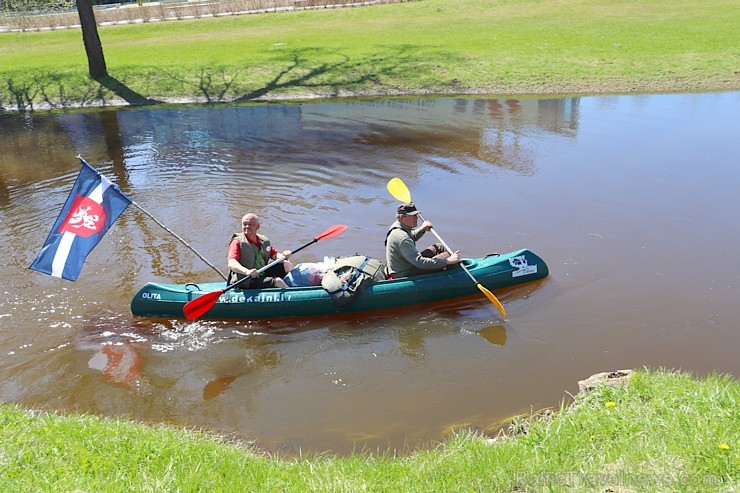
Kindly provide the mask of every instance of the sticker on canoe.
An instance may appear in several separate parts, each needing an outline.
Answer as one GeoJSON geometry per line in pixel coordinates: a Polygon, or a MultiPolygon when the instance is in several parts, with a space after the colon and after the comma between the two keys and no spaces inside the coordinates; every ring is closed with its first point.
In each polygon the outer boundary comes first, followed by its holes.
{"type": "Polygon", "coordinates": [[[225,303],[241,303],[264,302],[279,302],[290,301],[293,296],[280,292],[278,293],[262,293],[246,297],[243,293],[225,294],[218,299],[218,302],[225,303]]]}
{"type": "Polygon", "coordinates": [[[511,266],[518,269],[512,272],[512,277],[519,277],[524,275],[528,275],[537,273],[537,264],[529,266],[525,254],[520,256],[509,258],[509,262],[511,266]]]}

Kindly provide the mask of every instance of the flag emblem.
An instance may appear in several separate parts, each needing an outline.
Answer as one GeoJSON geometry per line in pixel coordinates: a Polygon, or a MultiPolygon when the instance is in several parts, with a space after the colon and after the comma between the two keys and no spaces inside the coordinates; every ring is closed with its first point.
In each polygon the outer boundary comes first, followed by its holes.
{"type": "Polygon", "coordinates": [[[79,235],[83,237],[88,237],[102,230],[105,219],[105,211],[103,207],[88,197],[83,197],[78,195],[73,202],[69,212],[60,229],[60,233],[69,232],[79,235]]]}

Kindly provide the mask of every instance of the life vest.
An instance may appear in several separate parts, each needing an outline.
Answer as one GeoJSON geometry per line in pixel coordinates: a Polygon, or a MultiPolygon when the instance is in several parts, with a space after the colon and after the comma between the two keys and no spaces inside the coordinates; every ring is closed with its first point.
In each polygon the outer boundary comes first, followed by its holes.
{"type": "Polygon", "coordinates": [[[374,282],[385,278],[383,264],[378,260],[362,255],[356,255],[347,257],[341,257],[337,259],[334,267],[325,272],[321,284],[331,297],[337,307],[345,306],[358,296],[374,282]]]}
{"type": "MultiPolygon", "coordinates": [[[[246,237],[243,233],[236,233],[231,236],[230,242],[236,238],[239,242],[240,250],[240,256],[239,261],[241,265],[248,269],[259,269],[267,265],[272,254],[272,248],[269,239],[265,236],[257,234],[261,244],[261,248],[259,249],[248,241],[246,237]]],[[[230,270],[227,282],[230,284],[234,280],[240,280],[246,277],[244,274],[234,272],[230,270]]]]}
{"type": "Polygon", "coordinates": [[[406,232],[412,239],[413,241],[413,235],[406,230],[402,227],[394,223],[386,233],[386,237],[384,242],[384,246],[387,246],[388,238],[392,231],[397,229],[406,232]]]}

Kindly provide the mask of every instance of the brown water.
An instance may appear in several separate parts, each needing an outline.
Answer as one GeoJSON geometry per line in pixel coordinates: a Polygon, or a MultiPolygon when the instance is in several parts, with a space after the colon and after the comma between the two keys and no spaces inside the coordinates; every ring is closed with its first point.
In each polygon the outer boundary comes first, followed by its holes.
{"type": "Polygon", "coordinates": [[[678,368],[701,375],[716,371],[738,375],[740,340],[740,202],[736,197],[740,182],[740,93],[573,98],[541,100],[435,99],[139,109],[59,114],[0,114],[0,200],[2,297],[0,301],[0,400],[36,408],[83,412],[210,429],[251,439],[268,450],[290,453],[309,450],[337,452],[427,446],[463,426],[487,430],[514,414],[555,405],[577,391],[577,381],[599,371],[646,367],[678,368]],[[147,281],[178,282],[218,280],[218,274],[133,206],[129,208],[90,256],[77,283],[59,280],[26,269],[43,243],[79,170],[78,152],[213,263],[225,270],[226,243],[245,212],[256,211],[277,248],[296,248],[333,223],[346,223],[350,231],[305,250],[295,261],[309,261],[357,252],[383,258],[383,239],[397,202],[386,191],[387,180],[399,175],[409,187],[414,200],[445,240],[468,257],[528,247],[548,261],[552,276],[542,281],[497,293],[511,317],[503,322],[483,296],[389,313],[339,318],[261,322],[197,322],[133,318],[129,310],[130,297],[147,281]]]}

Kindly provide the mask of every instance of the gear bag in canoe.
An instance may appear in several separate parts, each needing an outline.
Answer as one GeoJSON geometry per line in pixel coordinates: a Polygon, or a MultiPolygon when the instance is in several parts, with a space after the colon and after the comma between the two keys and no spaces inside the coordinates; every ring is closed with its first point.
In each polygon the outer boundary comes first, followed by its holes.
{"type": "Polygon", "coordinates": [[[362,255],[343,257],[338,258],[332,268],[326,271],[322,279],[321,284],[331,297],[337,307],[341,307],[350,303],[374,282],[385,279],[384,266],[379,260],[362,255]]]}

